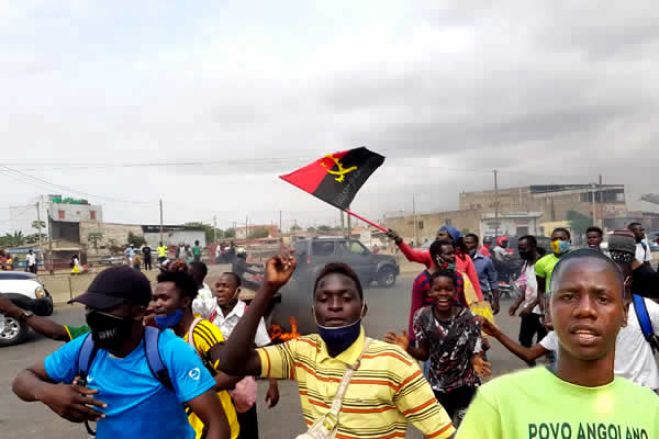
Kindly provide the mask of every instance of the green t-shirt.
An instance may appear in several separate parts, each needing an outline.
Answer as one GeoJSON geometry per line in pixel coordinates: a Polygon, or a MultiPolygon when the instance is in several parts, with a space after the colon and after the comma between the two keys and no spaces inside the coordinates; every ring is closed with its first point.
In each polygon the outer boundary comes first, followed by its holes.
{"type": "Polygon", "coordinates": [[[545,279],[545,291],[549,293],[550,291],[550,285],[552,274],[556,265],[560,260],[555,254],[551,253],[544,256],[538,260],[535,264],[535,272],[536,276],[540,277],[545,279]]]}
{"type": "Polygon", "coordinates": [[[64,325],[65,328],[69,337],[69,341],[73,340],[78,337],[82,335],[88,334],[90,332],[90,328],[86,325],[78,326],[74,326],[64,325]]]}
{"type": "Polygon", "coordinates": [[[456,439],[539,439],[544,438],[595,439],[659,438],[659,398],[653,391],[616,376],[613,382],[604,386],[591,388],[571,384],[560,379],[543,366],[500,377],[480,387],[458,431],[456,439]]]}

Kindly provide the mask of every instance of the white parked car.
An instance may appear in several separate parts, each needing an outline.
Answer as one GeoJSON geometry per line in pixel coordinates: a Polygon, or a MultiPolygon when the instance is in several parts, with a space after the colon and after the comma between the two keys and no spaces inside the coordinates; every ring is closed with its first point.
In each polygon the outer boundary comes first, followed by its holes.
{"type": "MultiPolygon", "coordinates": [[[[2,293],[18,306],[37,315],[44,316],[48,316],[52,314],[53,310],[53,301],[51,296],[35,274],[26,272],[10,271],[0,271],[0,293],[2,293]]],[[[29,328],[23,323],[15,319],[0,314],[0,347],[7,346],[20,343],[24,339],[28,332],[29,328]]]]}

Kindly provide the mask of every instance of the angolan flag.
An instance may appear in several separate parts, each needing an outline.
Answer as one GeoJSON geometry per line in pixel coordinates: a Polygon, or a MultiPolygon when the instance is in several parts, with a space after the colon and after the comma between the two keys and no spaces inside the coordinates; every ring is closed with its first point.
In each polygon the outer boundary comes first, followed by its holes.
{"type": "Polygon", "coordinates": [[[364,146],[359,148],[338,152],[325,156],[304,167],[285,175],[279,176],[284,180],[328,203],[342,210],[348,209],[357,192],[371,175],[384,161],[385,157],[369,150],[364,146]]]}

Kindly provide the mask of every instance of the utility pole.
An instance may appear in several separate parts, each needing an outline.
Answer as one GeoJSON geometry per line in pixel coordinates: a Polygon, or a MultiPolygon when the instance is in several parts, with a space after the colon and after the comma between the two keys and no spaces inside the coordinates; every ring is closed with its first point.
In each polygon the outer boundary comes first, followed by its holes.
{"type": "Polygon", "coordinates": [[[604,228],[604,216],[603,205],[604,203],[602,191],[603,179],[603,175],[599,173],[598,184],[598,191],[599,211],[600,215],[599,216],[599,227],[604,228]]]}
{"type": "Polygon", "coordinates": [[[38,201],[36,204],[37,222],[38,236],[39,248],[41,252],[42,253],[43,253],[42,234],[41,220],[40,209],[40,204],[38,201]]]}
{"type": "Polygon", "coordinates": [[[415,206],[415,196],[414,193],[412,199],[413,219],[413,225],[414,241],[417,247],[419,244],[418,232],[417,225],[417,220],[415,206]]]}
{"type": "Polygon", "coordinates": [[[218,242],[217,241],[217,218],[214,214],[213,219],[213,231],[214,243],[218,242]]]}
{"type": "Polygon", "coordinates": [[[343,236],[347,236],[345,224],[344,211],[342,210],[340,210],[340,219],[341,229],[343,236]]]}
{"type": "Polygon", "coordinates": [[[282,212],[280,209],[279,214],[279,234],[280,236],[283,235],[282,216],[282,212]]]}
{"type": "Polygon", "coordinates": [[[347,221],[347,235],[349,238],[352,234],[352,226],[351,215],[347,214],[346,213],[347,221]]]}
{"type": "Polygon", "coordinates": [[[592,225],[596,225],[597,222],[596,217],[596,208],[595,187],[596,187],[595,183],[592,183],[591,197],[592,207],[592,225]]]}
{"type": "Polygon", "coordinates": [[[246,214],[245,225],[245,245],[246,245],[248,237],[248,217],[246,214]]]}
{"type": "Polygon", "coordinates": [[[163,242],[163,202],[161,198],[159,201],[160,222],[160,237],[159,241],[162,242],[163,242]]]}
{"type": "Polygon", "coordinates": [[[498,172],[495,168],[493,171],[494,177],[494,181],[495,213],[495,241],[499,234],[499,209],[498,186],[498,172]]]}

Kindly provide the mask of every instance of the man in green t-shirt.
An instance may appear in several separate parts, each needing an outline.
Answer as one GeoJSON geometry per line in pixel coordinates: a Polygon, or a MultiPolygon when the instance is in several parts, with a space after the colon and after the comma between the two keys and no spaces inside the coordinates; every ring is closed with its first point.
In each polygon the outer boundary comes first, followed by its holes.
{"type": "Polygon", "coordinates": [[[559,355],[555,368],[538,367],[500,377],[482,386],[477,393],[457,434],[457,439],[485,439],[596,438],[600,439],[627,438],[659,438],[659,399],[651,390],[614,375],[614,363],[616,336],[621,327],[627,323],[624,303],[625,279],[615,263],[600,252],[590,249],[579,249],[564,256],[554,269],[549,306],[555,331],[559,340],[559,355]]]}
{"type": "Polygon", "coordinates": [[[552,253],[545,255],[536,262],[535,267],[535,272],[538,286],[537,303],[540,307],[540,311],[545,315],[546,301],[545,293],[550,293],[550,285],[553,271],[560,258],[569,252],[571,244],[571,236],[569,230],[562,228],[557,228],[552,231],[550,246],[552,253]]]}
{"type": "Polygon", "coordinates": [[[68,342],[82,335],[89,333],[90,329],[87,325],[78,326],[62,325],[48,318],[38,316],[17,306],[7,297],[0,293],[0,313],[13,318],[25,324],[36,332],[48,338],[59,341],[68,342]]]}

